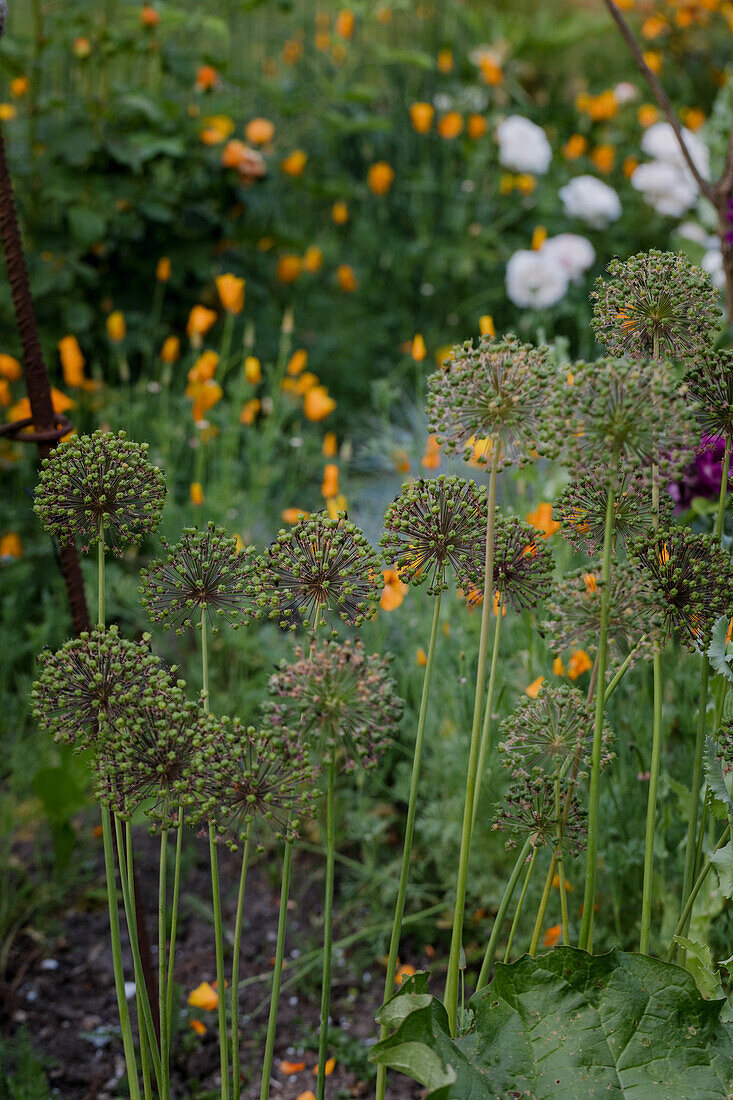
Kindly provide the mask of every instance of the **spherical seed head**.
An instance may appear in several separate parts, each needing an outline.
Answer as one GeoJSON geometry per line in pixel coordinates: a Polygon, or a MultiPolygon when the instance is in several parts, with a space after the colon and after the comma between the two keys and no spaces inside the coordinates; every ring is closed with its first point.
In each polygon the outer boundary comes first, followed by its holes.
{"type": "Polygon", "coordinates": [[[277,838],[294,839],[298,834],[300,822],[314,814],[319,791],[315,781],[317,773],[302,747],[277,733],[244,726],[235,719],[203,727],[197,732],[190,775],[189,820],[210,822],[217,833],[233,851],[243,843],[249,830],[254,829],[256,837],[259,823],[266,823],[277,838]]]}
{"type": "Polygon", "coordinates": [[[684,359],[696,356],[710,348],[721,322],[720,294],[714,289],[707,273],[692,264],[684,255],[652,250],[647,253],[640,253],[624,261],[615,258],[607,267],[607,278],[599,277],[590,298],[594,304],[592,326],[597,338],[610,355],[641,359],[665,357],[684,359]]]}
{"type": "MultiPolygon", "coordinates": [[[[500,340],[482,336],[477,347],[470,341],[453,349],[452,358],[429,377],[427,405],[428,429],[447,452],[458,451],[467,460],[474,457],[475,442],[487,439],[500,449],[499,460],[502,465],[522,464],[534,457],[540,420],[547,394],[550,372],[547,349],[524,344],[511,334],[500,340]]],[[[479,461],[486,462],[491,451],[483,448],[479,461]]]]}
{"type": "Polygon", "coordinates": [[[210,521],[205,529],[185,528],[177,544],[171,546],[165,539],[161,540],[167,553],[166,558],[157,560],[141,572],[141,600],[152,620],[181,633],[186,629],[199,626],[203,612],[214,631],[222,620],[235,628],[258,613],[256,601],[259,590],[256,580],[257,566],[250,549],[237,550],[237,539],[210,521]]]}
{"type": "MultiPolygon", "coordinates": [[[[493,592],[500,605],[522,610],[535,606],[545,598],[550,591],[553,566],[552,552],[535,527],[515,517],[505,517],[497,512],[494,526],[493,592]]],[[[480,541],[476,543],[475,552],[461,571],[459,580],[471,604],[481,601],[484,587],[486,532],[484,523],[480,541]]]]}
{"type": "Polygon", "coordinates": [[[693,533],[683,527],[657,531],[653,536],[635,541],[629,550],[640,567],[655,601],[659,624],[658,633],[662,643],[675,634],[689,650],[708,647],[715,622],[722,616],[730,617],[733,612],[733,571],[730,554],[712,536],[693,533]]]}
{"type": "MultiPolygon", "coordinates": [[[[585,700],[579,692],[566,686],[543,688],[535,699],[523,698],[510,716],[501,723],[499,749],[504,755],[504,763],[516,779],[538,776],[554,778],[566,774],[571,766],[577,766],[577,778],[586,778],[590,770],[593,739],[594,715],[586,706],[585,700]]],[[[613,736],[609,727],[604,723],[602,734],[601,767],[605,767],[613,758],[611,750],[613,736]]]]}
{"type": "Polygon", "coordinates": [[[35,510],[45,530],[67,545],[78,539],[81,550],[88,552],[90,544],[98,542],[103,527],[106,546],[118,555],[128,543],[138,543],[159,525],[166,492],[163,473],[146,459],[148,445],[127,440],[124,431],[117,434],[97,431],[90,436],[75,436],[60,445],[43,461],[35,494],[35,510]]]}
{"type": "Polygon", "coordinates": [[[685,380],[691,400],[697,405],[698,421],[705,442],[703,449],[708,449],[720,440],[733,436],[733,349],[724,349],[716,352],[708,352],[697,357],[688,369],[685,380]]]}
{"type": "MultiPolygon", "coordinates": [[[[606,469],[592,466],[587,472],[577,471],[574,480],[567,485],[553,505],[553,514],[562,522],[561,533],[577,550],[582,550],[592,556],[598,553],[603,543],[609,488],[606,469]]],[[[642,471],[620,469],[616,478],[613,508],[613,533],[616,544],[641,535],[652,527],[654,515],[652,490],[649,477],[642,471]]],[[[667,492],[659,494],[659,518],[663,526],[672,520],[673,503],[667,492]]]]}
{"type": "Polygon", "coordinates": [[[333,753],[340,759],[344,770],[352,770],[357,763],[366,768],[374,766],[398,728],[403,706],[389,672],[390,659],[376,654],[367,655],[361,642],[342,642],[328,641],[306,652],[298,646],[293,663],[283,663],[270,680],[268,687],[274,701],[267,708],[267,728],[283,731],[297,743],[303,742],[314,750],[323,761],[330,762],[333,753]]]}
{"type": "Polygon", "coordinates": [[[288,531],[281,530],[276,539],[265,551],[261,562],[262,606],[270,606],[270,617],[279,620],[281,627],[294,629],[299,625],[307,630],[330,624],[337,615],[347,624],[358,627],[375,613],[383,585],[380,559],[360,530],[341,513],[337,519],[332,519],[323,511],[295,523],[288,531]]]}
{"type": "MultiPolygon", "coordinates": [[[[569,573],[556,584],[546,604],[548,619],[541,624],[553,654],[561,655],[567,650],[582,649],[592,653],[597,647],[600,634],[602,587],[600,563],[591,561],[587,566],[569,573]]],[[[635,656],[647,659],[652,655],[653,640],[658,624],[657,605],[636,563],[625,561],[615,563],[611,575],[607,636],[611,654],[616,661],[622,661],[646,634],[635,656]]],[[[608,674],[613,674],[610,660],[608,674]]]]}
{"type": "Polygon", "coordinates": [[[607,470],[605,481],[616,483],[620,473],[648,469],[655,463],[666,480],[684,467],[697,441],[694,407],[689,403],[685,386],[677,382],[670,364],[663,362],[630,361],[626,359],[601,359],[593,363],[576,363],[567,380],[560,380],[552,390],[544,423],[544,452],[559,459],[576,473],[585,471],[591,464],[607,470]]]}
{"type": "MultiPolygon", "coordinates": [[[[555,843],[558,817],[556,810],[556,792],[554,779],[540,775],[531,775],[520,779],[511,785],[496,813],[493,822],[493,829],[509,832],[507,847],[514,847],[519,843],[530,837],[533,846],[555,843]]],[[[563,830],[563,843],[573,855],[584,847],[587,833],[586,820],[587,816],[576,795],[572,793],[563,830]]],[[[567,799],[569,784],[566,778],[560,781],[560,812],[562,817],[567,799]]]]}
{"type": "Polygon", "coordinates": [[[477,545],[485,535],[487,508],[486,490],[473,482],[455,477],[440,476],[434,479],[422,478],[405,485],[388,509],[384,521],[385,531],[380,543],[384,550],[385,561],[396,568],[402,580],[417,584],[428,583],[428,594],[435,595],[448,588],[446,577],[449,566],[457,576],[465,576],[469,563],[475,557],[477,545]]]}
{"type": "Polygon", "coordinates": [[[70,640],[54,653],[47,651],[39,655],[40,674],[32,689],[33,710],[41,728],[48,730],[57,741],[73,744],[79,752],[94,744],[130,699],[148,699],[170,680],[170,672],[161,661],[150,652],[148,634],[139,643],[121,638],[115,626],[106,630],[97,629],[70,640]]]}

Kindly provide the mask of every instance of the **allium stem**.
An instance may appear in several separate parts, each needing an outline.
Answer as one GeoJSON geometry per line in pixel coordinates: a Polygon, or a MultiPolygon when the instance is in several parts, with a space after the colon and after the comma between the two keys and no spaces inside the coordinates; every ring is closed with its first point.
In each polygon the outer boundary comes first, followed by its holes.
{"type": "Polygon", "coordinates": [[[539,845],[533,849],[529,863],[511,927],[503,962],[508,963],[514,938],[522,910],[530,879],[539,849],[539,845]]]}
{"type": "Polygon", "coordinates": [[[241,1092],[239,1043],[239,972],[246,879],[252,826],[248,824],[246,831],[243,853],[235,922],[232,968],[232,1067],[233,1071],[232,1092],[233,1100],[239,1100],[241,1092]]]}
{"type": "MultiPolygon", "coordinates": [[[[149,1049],[147,1030],[144,1020],[143,996],[147,999],[147,990],[144,982],[141,990],[136,972],[136,989],[135,993],[141,1068],[145,1100],[152,1100],[152,1088],[150,1076],[149,1049]]],[[[130,907],[132,913],[136,914],[135,881],[133,869],[132,829],[130,821],[126,821],[124,835],[126,858],[126,866],[127,886],[132,903],[130,907]]],[[[117,819],[115,825],[117,829],[117,819]]]]}
{"type": "Polygon", "coordinates": [[[202,670],[202,705],[204,712],[208,714],[210,710],[209,687],[208,662],[208,646],[206,612],[206,608],[204,605],[201,612],[201,648],[202,670]]]}
{"type": "Polygon", "coordinates": [[[268,1100],[276,1030],[279,998],[281,989],[288,902],[293,842],[286,838],[284,849],[282,872],[280,902],[274,970],[262,1073],[260,1100],[268,1100]]]}
{"type": "Polygon", "coordinates": [[[653,728],[645,844],[640,943],[640,953],[648,954],[651,914],[653,873],[654,838],[657,792],[661,753],[662,727],[662,685],[661,654],[658,641],[654,647],[653,662],[653,728]]]}
{"type": "Polygon", "coordinates": [[[563,943],[569,946],[570,942],[566,883],[564,871],[564,863],[562,851],[563,829],[563,817],[561,812],[560,777],[555,776],[555,800],[557,820],[557,828],[555,848],[555,857],[559,882],[559,888],[561,907],[561,916],[563,936],[563,943]]]}
{"type": "Polygon", "coordinates": [[[672,961],[675,950],[675,936],[686,935],[695,901],[712,867],[712,856],[726,844],[731,832],[730,822],[726,827],[711,854],[707,859],[698,876],[687,899],[671,941],[668,953],[668,961],[672,961]]]}
{"type": "Polygon", "coordinates": [[[488,497],[485,562],[482,613],[473,718],[467,775],[452,935],[444,1002],[448,1017],[451,1035],[456,1033],[459,986],[459,975],[472,820],[480,744],[481,721],[484,699],[489,629],[492,604],[495,513],[497,480],[499,465],[499,441],[494,439],[488,497]]]}
{"type": "Polygon", "coordinates": [[[172,1033],[173,987],[174,966],[179,904],[182,838],[184,823],[184,811],[182,802],[178,808],[178,820],[176,844],[170,939],[168,959],[166,998],[166,1007],[169,1031],[169,1049],[172,1033]]]}
{"type": "Polygon", "coordinates": [[[608,625],[611,590],[611,559],[613,543],[613,524],[615,489],[611,482],[608,490],[602,559],[601,580],[602,586],[597,685],[590,785],[586,876],[583,907],[583,914],[579,944],[580,949],[589,950],[595,901],[600,799],[600,777],[605,694],[605,682],[607,661],[608,625]]]}
{"type": "Polygon", "coordinates": [[[646,639],[646,635],[642,635],[640,639],[629,653],[616,673],[606,687],[604,694],[604,705],[607,704],[611,696],[614,692],[633,661],[634,657],[646,639]]]}
{"type": "Polygon", "coordinates": [[[555,875],[557,862],[556,853],[553,852],[550,862],[534,926],[529,948],[529,952],[530,956],[534,957],[537,951],[540,936],[549,900],[553,880],[555,875]]]}
{"type": "Polygon", "coordinates": [[[105,547],[103,517],[100,521],[98,547],[98,629],[104,629],[105,623],[105,547]]]}
{"type": "Polygon", "coordinates": [[[524,844],[517,857],[512,873],[501,900],[499,906],[476,985],[476,992],[486,985],[493,962],[499,937],[504,920],[515,889],[531,847],[531,838],[527,837],[524,844]]]}
{"type": "Polygon", "coordinates": [[[226,1016],[223,932],[216,835],[214,825],[209,825],[209,850],[210,856],[215,943],[218,1006],[219,1039],[221,1079],[221,1100],[229,1100],[229,1072],[228,1039],[226,1016]]]}
{"type": "Polygon", "coordinates": [[[335,842],[334,813],[336,764],[335,759],[335,749],[331,748],[328,769],[328,779],[326,813],[327,847],[326,886],[324,904],[324,947],[319,1037],[318,1068],[316,1096],[317,1100],[324,1100],[325,1092],[325,1066],[327,1058],[331,963],[332,959],[332,916],[335,864],[335,842]]]}
{"type": "Polygon", "coordinates": [[[481,785],[491,738],[491,715],[498,663],[499,645],[503,606],[500,601],[498,608],[494,629],[494,633],[488,690],[486,700],[476,781],[473,804],[471,827],[472,835],[475,824],[479,804],[481,785]]]}
{"type": "MultiPolygon", "coordinates": [[[[167,985],[166,962],[167,930],[166,907],[167,867],[167,849],[168,829],[163,827],[161,833],[159,864],[158,911],[158,980],[159,998],[161,1075],[160,1090],[161,1100],[168,1100],[170,1093],[169,1040],[169,1028],[167,1016],[167,985]]],[[[167,820],[167,805],[164,810],[164,816],[167,820]]]]}
{"type": "MultiPolygon", "coordinates": [[[[432,624],[423,681],[421,700],[413,758],[399,885],[391,936],[383,1001],[387,1002],[394,990],[394,984],[407,889],[417,803],[423,741],[426,722],[427,709],[439,620],[441,601],[441,592],[435,596],[432,624]]],[[[386,1088],[387,1067],[379,1064],[377,1071],[376,1100],[384,1100],[386,1088]]],[[[387,1025],[383,1023],[380,1028],[380,1039],[385,1038],[388,1032],[387,1025]]]]}

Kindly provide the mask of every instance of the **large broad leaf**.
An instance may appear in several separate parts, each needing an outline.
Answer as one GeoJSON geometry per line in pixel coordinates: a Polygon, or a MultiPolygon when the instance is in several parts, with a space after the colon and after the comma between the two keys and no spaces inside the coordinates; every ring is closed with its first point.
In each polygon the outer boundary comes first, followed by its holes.
{"type": "Polygon", "coordinates": [[[720,759],[718,757],[715,744],[711,738],[707,736],[704,752],[704,770],[706,783],[714,798],[713,809],[715,809],[715,802],[720,803],[719,807],[727,817],[733,814],[733,802],[727,786],[720,759]]]}
{"type": "Polygon", "coordinates": [[[727,655],[727,636],[730,620],[726,615],[717,620],[712,630],[710,646],[707,651],[707,655],[714,670],[726,677],[729,681],[733,682],[733,654],[727,655]]]}
{"type": "Polygon", "coordinates": [[[507,1100],[510,1096],[540,1100],[673,1100],[728,1100],[733,1086],[733,1028],[722,1015],[726,1000],[704,1000],[687,970],[644,956],[614,950],[596,957],[568,946],[536,959],[526,956],[511,965],[497,964],[494,980],[470,1000],[475,1019],[469,1033],[455,1040],[450,1037],[447,1016],[441,1002],[427,995],[425,977],[417,974],[383,1009],[383,1020],[396,1030],[374,1047],[372,1057],[377,1062],[404,1072],[428,1088],[431,1100],[507,1100]]]}

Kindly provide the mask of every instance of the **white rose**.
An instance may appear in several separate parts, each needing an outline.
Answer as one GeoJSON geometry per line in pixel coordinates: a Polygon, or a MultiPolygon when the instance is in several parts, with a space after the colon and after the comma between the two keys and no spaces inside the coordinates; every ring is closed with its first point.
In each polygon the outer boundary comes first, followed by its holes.
{"type": "MultiPolygon", "coordinates": [[[[642,137],[641,148],[646,154],[655,159],[674,166],[686,174],[690,173],[689,169],[671,125],[666,122],[658,122],[647,129],[642,137]]],[[[709,152],[704,143],[691,131],[683,127],[682,134],[684,141],[692,160],[701,176],[707,180],[710,173],[709,152]]]]}
{"type": "Polygon", "coordinates": [[[497,127],[496,134],[499,146],[499,161],[502,166],[518,172],[524,172],[541,175],[546,173],[552,160],[552,150],[544,130],[529,119],[516,115],[512,115],[502,121],[497,127]]]}
{"type": "Polygon", "coordinates": [[[613,188],[593,176],[581,175],[569,181],[559,192],[565,211],[569,216],[577,218],[594,228],[601,229],[621,216],[622,208],[619,196],[613,188]]]}
{"type": "Polygon", "coordinates": [[[660,214],[675,217],[681,216],[695,204],[698,196],[698,188],[688,173],[684,174],[673,164],[655,160],[638,166],[631,177],[632,186],[643,194],[646,201],[660,214]]]}
{"type": "Polygon", "coordinates": [[[553,305],[563,298],[568,288],[568,275],[559,263],[545,253],[545,248],[538,251],[532,250],[519,250],[512,255],[507,264],[506,273],[506,288],[509,299],[516,305],[522,308],[542,309],[553,305]]]}
{"type": "Polygon", "coordinates": [[[596,254],[590,241],[582,236],[570,233],[563,233],[546,240],[541,250],[544,256],[551,259],[562,267],[570,281],[577,280],[595,262],[596,254]]]}
{"type": "Polygon", "coordinates": [[[715,287],[721,290],[725,289],[726,281],[723,266],[723,260],[720,248],[711,249],[705,253],[701,261],[701,266],[710,276],[712,282],[715,287]]]}

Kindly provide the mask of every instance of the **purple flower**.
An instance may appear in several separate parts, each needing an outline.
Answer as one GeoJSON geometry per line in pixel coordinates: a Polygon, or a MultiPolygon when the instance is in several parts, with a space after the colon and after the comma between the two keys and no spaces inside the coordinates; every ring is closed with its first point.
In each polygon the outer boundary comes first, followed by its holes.
{"type": "MultiPolygon", "coordinates": [[[[669,483],[668,488],[669,494],[675,502],[675,512],[680,513],[687,508],[695,497],[702,497],[706,499],[715,499],[719,496],[725,447],[725,439],[704,435],[694,461],[687,466],[679,481],[669,483]]],[[[733,456],[729,468],[729,482],[733,466],[733,456]]]]}
{"type": "Polygon", "coordinates": [[[727,214],[727,219],[732,228],[726,233],[725,238],[726,242],[733,245],[733,198],[732,196],[728,203],[727,214]]]}

